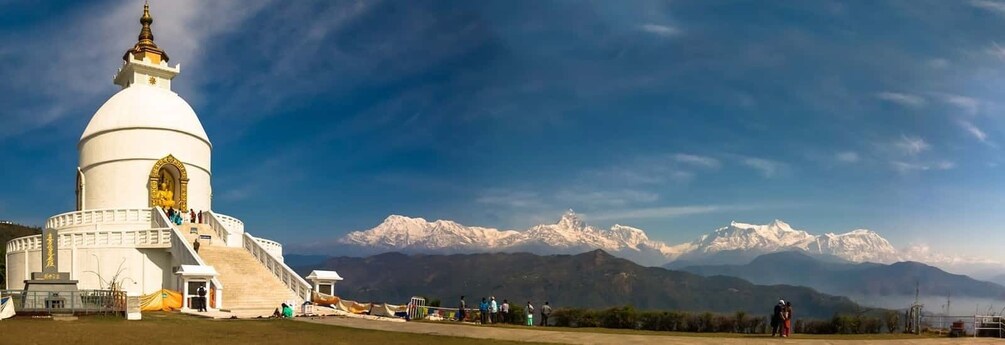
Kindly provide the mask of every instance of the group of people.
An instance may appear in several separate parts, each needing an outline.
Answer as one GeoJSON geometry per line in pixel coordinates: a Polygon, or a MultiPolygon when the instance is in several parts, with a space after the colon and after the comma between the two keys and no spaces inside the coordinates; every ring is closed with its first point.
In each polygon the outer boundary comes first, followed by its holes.
{"type": "MultiPolygon", "coordinates": [[[[490,296],[487,300],[484,296],[479,304],[480,320],[482,324],[503,323],[510,322],[512,318],[510,303],[504,298],[501,304],[497,302],[494,296],[490,296]]],[[[540,325],[547,326],[548,322],[548,318],[552,312],[552,308],[546,300],[540,311],[541,318],[540,325]]],[[[467,308],[465,296],[461,296],[457,316],[457,321],[464,321],[467,316],[467,308]]],[[[528,300],[525,309],[527,316],[526,318],[528,327],[533,325],[534,306],[528,300]]]]}
{"type": "Polygon", "coordinates": [[[197,223],[202,224],[204,221],[204,215],[206,212],[200,210],[198,212],[191,208],[186,216],[185,210],[176,210],[172,208],[174,207],[170,207],[165,210],[169,220],[176,225],[180,225],[187,220],[188,223],[197,223]]]}
{"type": "Polygon", "coordinates": [[[790,335],[792,323],[792,307],[791,303],[784,300],[779,300],[778,304],[774,306],[770,321],[772,330],[772,338],[777,334],[782,337],[787,337],[790,335]]]}

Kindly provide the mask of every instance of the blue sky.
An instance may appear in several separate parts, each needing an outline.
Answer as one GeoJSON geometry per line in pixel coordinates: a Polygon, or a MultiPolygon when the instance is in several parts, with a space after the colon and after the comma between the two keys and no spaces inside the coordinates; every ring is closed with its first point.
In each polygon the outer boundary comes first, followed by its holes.
{"type": "MultiPolygon", "coordinates": [[[[646,229],[653,238],[677,244],[736,220],[763,224],[776,218],[815,233],[873,228],[899,247],[922,243],[944,252],[1005,259],[999,250],[1005,205],[1002,161],[1005,59],[1005,2],[989,1],[338,1],[155,1],[151,3],[156,41],[183,69],[173,88],[195,108],[214,144],[214,208],[243,219],[253,233],[292,245],[336,238],[348,231],[372,228],[390,213],[458,221],[465,224],[517,229],[554,220],[571,207],[595,225],[628,224],[646,229]]],[[[77,140],[94,111],[118,89],[110,82],[123,52],[135,42],[142,2],[0,2],[0,121],[0,218],[35,224],[73,207],[77,140]]]]}

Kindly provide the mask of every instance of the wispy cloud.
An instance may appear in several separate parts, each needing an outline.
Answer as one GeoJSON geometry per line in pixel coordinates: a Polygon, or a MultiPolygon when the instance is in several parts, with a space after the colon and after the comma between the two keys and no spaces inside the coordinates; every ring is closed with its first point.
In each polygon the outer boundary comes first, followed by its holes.
{"type": "Polygon", "coordinates": [[[909,155],[916,155],[927,150],[931,147],[922,137],[902,135],[900,139],[893,142],[892,145],[904,154],[909,155]]]}
{"type": "Polygon", "coordinates": [[[854,163],[860,160],[858,153],[851,151],[846,151],[844,152],[839,152],[834,155],[834,160],[841,163],[854,163]]]}
{"type": "Polygon", "coordinates": [[[478,203],[524,209],[531,208],[542,208],[546,205],[542,200],[541,196],[536,192],[516,190],[498,189],[492,189],[485,192],[476,199],[478,203]]]}
{"type": "Polygon", "coordinates": [[[710,205],[700,205],[698,206],[679,206],[657,207],[592,213],[585,214],[584,217],[592,221],[621,220],[649,219],[656,218],[670,218],[690,215],[711,213],[723,211],[732,209],[729,207],[710,205]]]}
{"type": "MultiPolygon", "coordinates": [[[[20,68],[8,70],[7,81],[26,89],[33,90],[34,94],[8,99],[0,95],[0,102],[17,105],[7,115],[8,126],[0,126],[0,138],[17,135],[50,125],[72,114],[79,115],[79,110],[89,108],[96,102],[108,97],[116,88],[109,79],[122,62],[118,57],[135,42],[140,26],[137,21],[142,13],[142,4],[134,1],[100,4],[89,4],[81,10],[67,14],[61,21],[51,21],[26,33],[14,36],[6,45],[20,47],[15,51],[8,51],[0,56],[0,62],[19,61],[20,68]],[[72,35],[63,34],[68,27],[88,29],[79,30],[72,35]],[[52,68],[52,66],[76,66],[70,74],[63,68],[52,68]],[[49,51],[45,59],[39,59],[34,55],[44,51],[49,51]],[[54,50],[48,49],[54,42],[63,48],[54,50]],[[45,85],[61,85],[56,90],[45,85]]],[[[181,0],[154,3],[151,8],[154,19],[153,29],[158,45],[170,54],[171,62],[197,63],[205,57],[203,48],[211,37],[239,26],[238,24],[260,10],[268,1],[222,1],[207,3],[181,0]]],[[[174,88],[191,101],[199,95],[189,84],[181,83],[174,88]]]]}
{"type": "Polygon", "coordinates": [[[958,95],[946,94],[948,95],[943,95],[944,101],[949,104],[957,107],[964,111],[968,115],[973,115],[977,114],[979,110],[980,104],[979,100],[969,97],[958,95]]]}
{"type": "Polygon", "coordinates": [[[890,162],[892,168],[899,173],[904,174],[914,172],[934,170],[947,170],[952,169],[956,166],[954,162],[948,161],[940,161],[932,163],[914,163],[899,161],[890,162]]]}
{"type": "Polygon", "coordinates": [[[972,6],[987,10],[992,12],[996,14],[1005,16],[1005,3],[996,1],[984,0],[972,0],[968,3],[972,6]]]}
{"type": "Polygon", "coordinates": [[[712,169],[718,169],[721,165],[719,160],[711,157],[687,154],[675,154],[674,159],[678,162],[700,167],[712,169]]]}
{"type": "Polygon", "coordinates": [[[741,160],[742,164],[759,172],[764,178],[772,178],[783,174],[787,169],[787,165],[777,161],[754,157],[746,157],[741,160]]]}
{"type": "Polygon", "coordinates": [[[659,199],[659,195],[652,192],[627,189],[619,190],[565,190],[561,191],[555,195],[555,199],[565,205],[584,205],[588,207],[623,207],[631,205],[654,202],[659,199]]]}
{"type": "Polygon", "coordinates": [[[959,121],[959,125],[965,130],[972,135],[977,139],[983,143],[987,143],[988,138],[987,134],[971,122],[963,120],[965,121],[959,121]]]}
{"type": "Polygon", "coordinates": [[[670,26],[651,23],[640,25],[640,29],[646,32],[657,35],[665,37],[671,37],[679,35],[682,31],[680,29],[670,26]]]}
{"type": "Polygon", "coordinates": [[[886,101],[892,102],[902,106],[914,108],[919,108],[926,105],[926,100],[922,97],[917,95],[893,92],[881,92],[876,94],[876,98],[886,101]]]}

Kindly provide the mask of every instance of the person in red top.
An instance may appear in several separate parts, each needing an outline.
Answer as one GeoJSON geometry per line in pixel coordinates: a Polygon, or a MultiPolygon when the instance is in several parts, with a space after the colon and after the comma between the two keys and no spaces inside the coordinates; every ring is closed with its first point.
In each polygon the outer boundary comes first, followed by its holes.
{"type": "Polygon", "coordinates": [[[788,337],[791,331],[792,323],[792,307],[790,301],[786,301],[785,306],[783,309],[783,324],[782,337],[788,337]]]}

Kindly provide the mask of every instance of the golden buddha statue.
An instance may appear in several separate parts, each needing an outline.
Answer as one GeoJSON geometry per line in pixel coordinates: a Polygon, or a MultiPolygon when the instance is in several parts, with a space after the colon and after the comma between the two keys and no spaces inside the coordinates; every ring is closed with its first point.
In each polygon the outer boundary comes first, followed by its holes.
{"type": "Polygon", "coordinates": [[[154,204],[163,208],[170,208],[175,206],[173,186],[171,176],[166,171],[162,171],[160,181],[159,187],[154,195],[154,204]]]}

